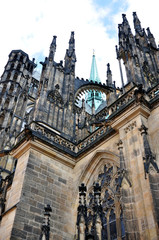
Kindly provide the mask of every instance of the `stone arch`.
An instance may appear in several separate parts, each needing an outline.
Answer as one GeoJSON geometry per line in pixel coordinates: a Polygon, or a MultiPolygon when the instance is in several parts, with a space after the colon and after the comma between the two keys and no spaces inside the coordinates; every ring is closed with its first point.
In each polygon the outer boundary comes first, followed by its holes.
{"type": "MultiPolygon", "coordinates": [[[[120,200],[121,192],[120,193],[119,168],[119,156],[111,152],[103,150],[98,150],[100,151],[96,151],[81,174],[80,179],[80,184],[83,183],[86,185],[87,189],[86,201],[87,205],[87,234],[92,232],[93,227],[94,215],[93,211],[94,207],[94,194],[93,189],[96,182],[101,188],[101,193],[100,198],[102,209],[102,215],[99,216],[100,220],[101,232],[101,240],[108,239],[115,239],[119,238],[121,239],[125,237],[125,233],[124,229],[122,213],[122,208],[120,200]]],[[[96,229],[94,234],[97,234],[97,229],[96,229]]],[[[95,224],[95,228],[97,228],[96,223],[95,224]]]]}
{"type": "Polygon", "coordinates": [[[104,163],[108,163],[117,164],[115,165],[119,166],[119,156],[109,151],[103,150],[99,150],[97,151],[96,151],[90,160],[85,168],[82,172],[80,177],[79,184],[83,182],[87,185],[88,185],[90,181],[92,176],[97,174],[97,173],[99,169],[103,164],[104,167],[104,163]]]}

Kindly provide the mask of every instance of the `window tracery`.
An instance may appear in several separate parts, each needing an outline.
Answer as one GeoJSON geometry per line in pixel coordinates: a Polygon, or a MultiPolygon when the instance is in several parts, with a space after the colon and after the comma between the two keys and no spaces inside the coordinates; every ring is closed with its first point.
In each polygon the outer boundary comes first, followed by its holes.
{"type": "MultiPolygon", "coordinates": [[[[88,193],[86,197],[86,204],[85,208],[87,208],[87,212],[84,216],[84,214],[78,210],[78,214],[77,227],[80,230],[78,227],[78,223],[80,223],[80,216],[83,216],[85,220],[85,234],[87,240],[87,236],[93,236],[89,239],[108,240],[114,240],[120,237],[120,239],[125,239],[125,234],[122,214],[122,210],[120,200],[120,187],[119,170],[117,166],[108,163],[101,167],[96,179],[93,180],[93,185],[88,189],[88,193]]],[[[77,239],[80,240],[80,233],[77,239]]]]}

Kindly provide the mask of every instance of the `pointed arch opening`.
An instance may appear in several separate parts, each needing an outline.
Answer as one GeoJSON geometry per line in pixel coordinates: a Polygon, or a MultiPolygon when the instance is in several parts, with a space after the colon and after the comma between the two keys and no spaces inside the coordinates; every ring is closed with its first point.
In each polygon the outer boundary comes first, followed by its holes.
{"type": "Polygon", "coordinates": [[[120,190],[119,169],[119,157],[111,152],[99,151],[94,155],[83,172],[80,180],[85,183],[87,191],[85,195],[85,206],[87,210],[87,213],[80,213],[81,205],[78,209],[78,220],[77,224],[78,232],[78,236],[80,236],[80,228],[78,228],[79,216],[81,217],[84,214],[85,223],[85,237],[91,236],[95,239],[106,240],[125,239],[125,234],[122,213],[122,208],[120,200],[121,194],[120,190]]]}

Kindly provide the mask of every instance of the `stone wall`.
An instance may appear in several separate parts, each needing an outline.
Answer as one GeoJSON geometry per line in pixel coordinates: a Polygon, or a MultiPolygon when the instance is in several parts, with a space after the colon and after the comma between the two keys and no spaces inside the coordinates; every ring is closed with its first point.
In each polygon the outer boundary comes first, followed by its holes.
{"type": "Polygon", "coordinates": [[[30,152],[27,164],[27,168],[25,173],[25,177],[21,195],[20,201],[18,205],[11,237],[11,239],[35,239],[33,240],[39,239],[41,226],[43,219],[43,212],[45,204],[50,204],[52,208],[50,227],[51,225],[51,239],[73,239],[74,225],[72,222],[72,207],[71,207],[73,199],[73,186],[72,169],[40,153],[35,150],[30,150],[30,152]]]}
{"type": "MultiPolygon", "coordinates": [[[[52,148],[37,140],[30,140],[25,143],[28,147],[22,146],[13,153],[14,157],[18,157],[18,162],[12,187],[8,193],[6,209],[8,209],[8,218],[13,219],[7,222],[7,213],[3,216],[1,226],[7,225],[11,232],[12,224],[13,227],[11,235],[11,239],[35,239],[39,239],[41,226],[43,219],[43,210],[47,203],[52,207],[51,219],[50,223],[51,229],[51,234],[50,239],[64,240],[74,240],[76,229],[76,218],[78,203],[78,187],[83,181],[87,186],[89,190],[97,176],[102,165],[110,162],[119,166],[119,153],[117,143],[120,138],[123,142],[123,151],[128,173],[132,186],[129,186],[128,182],[124,180],[122,186],[122,198],[121,198],[125,223],[127,239],[157,239],[156,222],[154,215],[154,209],[151,191],[153,189],[155,194],[157,183],[149,182],[149,178],[145,179],[143,160],[144,153],[142,136],[139,129],[143,121],[147,124],[147,118],[139,115],[128,118],[122,118],[122,124],[117,123],[114,127],[116,130],[116,134],[104,140],[98,145],[86,152],[76,160],[65,154],[52,148]],[[16,209],[16,214],[11,212],[10,208],[15,204],[16,209]],[[152,188],[149,188],[153,184],[152,188]]],[[[3,234],[5,239],[9,239],[8,236],[3,234]]],[[[152,141],[153,148],[156,149],[152,141]]],[[[155,195],[156,199],[158,195],[155,195]]]]}

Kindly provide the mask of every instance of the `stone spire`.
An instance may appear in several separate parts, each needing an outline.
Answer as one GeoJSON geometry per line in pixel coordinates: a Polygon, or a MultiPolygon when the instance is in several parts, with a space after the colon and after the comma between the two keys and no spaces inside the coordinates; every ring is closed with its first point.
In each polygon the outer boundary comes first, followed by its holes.
{"type": "Polygon", "coordinates": [[[108,86],[112,86],[112,72],[110,68],[110,64],[108,62],[107,67],[107,84],[108,86]]]}
{"type": "Polygon", "coordinates": [[[72,55],[74,51],[75,47],[75,41],[74,37],[74,33],[72,30],[69,42],[69,47],[68,51],[69,55],[72,55]]]}
{"type": "Polygon", "coordinates": [[[52,42],[50,46],[49,57],[49,61],[53,61],[54,60],[54,56],[56,51],[56,38],[58,37],[54,36],[53,35],[53,39],[52,42]]]}
{"type": "Polygon", "coordinates": [[[74,32],[71,32],[71,34],[69,42],[69,47],[66,51],[65,60],[65,71],[67,74],[73,72],[74,74],[75,70],[76,55],[75,52],[75,45],[74,32]]]}
{"type": "Polygon", "coordinates": [[[93,49],[93,53],[92,60],[91,69],[89,81],[93,81],[95,84],[95,82],[100,83],[101,82],[99,78],[98,73],[96,61],[95,54],[94,50],[93,49]]]}
{"type": "MultiPolygon", "coordinates": [[[[120,59],[122,59],[124,63],[125,68],[128,82],[133,82],[137,84],[142,84],[147,89],[158,81],[158,70],[159,64],[157,54],[157,47],[154,38],[149,29],[147,29],[148,35],[146,34],[144,29],[141,26],[140,21],[136,13],[137,12],[133,12],[133,19],[135,31],[135,37],[132,33],[127,19],[125,14],[122,14],[123,22],[118,26],[119,30],[119,49],[116,47],[117,57],[120,66],[120,59]]],[[[124,85],[123,78],[122,79],[122,86],[124,85]]],[[[121,66],[120,67],[121,70],[121,66]]]]}
{"type": "Polygon", "coordinates": [[[140,34],[140,36],[143,32],[142,28],[141,27],[140,21],[136,13],[137,12],[133,12],[133,20],[134,24],[135,32],[140,34]]]}
{"type": "Polygon", "coordinates": [[[122,14],[123,22],[122,24],[124,33],[127,35],[131,32],[131,29],[128,21],[126,17],[126,14],[122,14]]]}
{"type": "Polygon", "coordinates": [[[157,49],[157,47],[154,36],[153,35],[151,32],[149,27],[145,30],[147,30],[148,39],[150,43],[150,44],[153,48],[157,49]]]}
{"type": "Polygon", "coordinates": [[[117,48],[117,44],[115,47],[116,49],[117,61],[118,59],[120,73],[122,86],[123,91],[124,93],[124,82],[122,69],[121,62],[121,60],[118,47],[117,48]]]}
{"type": "MultiPolygon", "coordinates": [[[[86,93],[86,100],[90,107],[95,107],[95,111],[98,108],[102,101],[102,97],[101,92],[90,91],[87,95],[86,93]]],[[[91,68],[89,81],[95,83],[99,83],[97,84],[101,83],[100,79],[98,75],[98,73],[96,61],[94,49],[93,52],[91,68]]]]}

